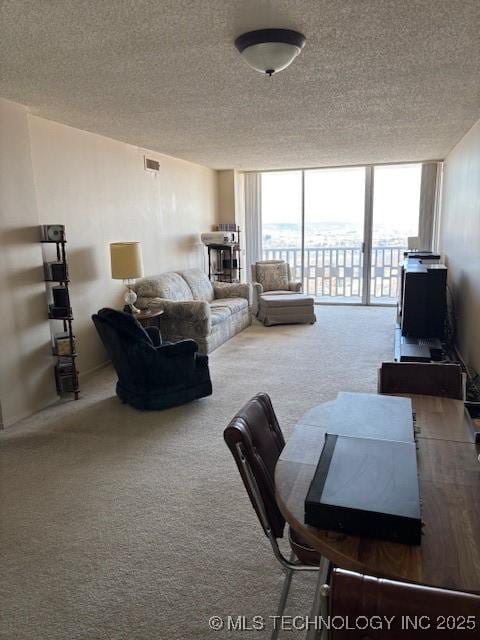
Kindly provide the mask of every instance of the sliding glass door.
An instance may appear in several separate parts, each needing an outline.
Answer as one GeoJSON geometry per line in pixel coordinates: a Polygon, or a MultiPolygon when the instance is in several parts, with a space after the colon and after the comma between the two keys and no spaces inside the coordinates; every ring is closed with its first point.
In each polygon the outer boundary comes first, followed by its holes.
{"type": "Polygon", "coordinates": [[[351,168],[308,170],[304,171],[304,291],[315,296],[318,302],[362,303],[364,215],[365,181],[365,168],[351,168]]]}
{"type": "Polygon", "coordinates": [[[263,259],[283,259],[291,265],[292,277],[296,280],[302,280],[302,239],[303,235],[302,208],[302,171],[262,173],[261,199],[262,221],[262,239],[263,259]]]}
{"type": "Polygon", "coordinates": [[[314,296],[317,302],[351,304],[395,304],[399,275],[399,265],[408,246],[408,236],[418,236],[420,195],[422,164],[406,164],[345,168],[270,172],[262,173],[262,239],[263,259],[284,259],[291,265],[293,279],[303,281],[304,291],[314,296]]]}
{"type": "Polygon", "coordinates": [[[376,304],[396,304],[400,265],[405,251],[408,247],[408,237],[418,237],[419,229],[419,211],[422,165],[417,164],[387,165],[374,167],[373,180],[373,214],[371,236],[372,240],[371,263],[371,279],[369,301],[376,304]]]}

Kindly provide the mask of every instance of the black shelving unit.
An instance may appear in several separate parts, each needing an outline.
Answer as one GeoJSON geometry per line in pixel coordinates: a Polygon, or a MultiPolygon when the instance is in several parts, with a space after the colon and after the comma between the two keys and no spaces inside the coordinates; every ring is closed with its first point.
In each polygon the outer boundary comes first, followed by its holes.
{"type": "Polygon", "coordinates": [[[64,395],[70,393],[74,395],[76,401],[79,397],[80,389],[76,359],[78,355],[76,348],[76,340],[73,330],[73,315],[70,301],[68,264],[65,232],[63,231],[59,240],[42,239],[41,243],[46,247],[52,244],[55,248],[56,263],[46,261],[47,248],[43,251],[44,261],[45,282],[47,283],[47,294],[49,305],[48,317],[52,325],[52,354],[55,359],[55,378],[58,395],[64,395]],[[61,307],[55,305],[55,301],[53,297],[53,288],[48,285],[56,285],[62,288],[63,303],[61,307]],[[57,333],[58,322],[63,326],[63,333],[57,333]]]}
{"type": "Polygon", "coordinates": [[[209,279],[213,282],[240,282],[242,266],[240,260],[240,230],[237,225],[236,229],[228,232],[235,238],[230,243],[212,244],[207,245],[208,253],[208,257],[209,279]]]}

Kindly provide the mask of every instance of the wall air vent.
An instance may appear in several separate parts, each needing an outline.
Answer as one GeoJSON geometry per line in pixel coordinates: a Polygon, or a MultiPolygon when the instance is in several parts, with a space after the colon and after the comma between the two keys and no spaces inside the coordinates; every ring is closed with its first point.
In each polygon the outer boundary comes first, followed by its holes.
{"type": "Polygon", "coordinates": [[[145,164],[145,170],[157,172],[160,170],[160,165],[159,161],[149,158],[145,156],[144,162],[145,164]]]}

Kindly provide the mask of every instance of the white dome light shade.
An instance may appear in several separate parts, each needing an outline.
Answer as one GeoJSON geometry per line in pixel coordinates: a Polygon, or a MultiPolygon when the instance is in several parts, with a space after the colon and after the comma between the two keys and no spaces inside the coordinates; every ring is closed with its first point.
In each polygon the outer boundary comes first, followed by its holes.
{"type": "Polygon", "coordinates": [[[278,72],[286,68],[300,52],[300,49],[292,45],[284,43],[278,43],[263,43],[250,46],[243,51],[242,55],[246,62],[253,68],[262,73],[278,72]]]}
{"type": "Polygon", "coordinates": [[[271,75],[288,67],[294,59],[301,51],[305,43],[305,37],[298,32],[284,29],[264,29],[246,33],[238,37],[235,41],[235,46],[250,66],[259,72],[271,75]]]}

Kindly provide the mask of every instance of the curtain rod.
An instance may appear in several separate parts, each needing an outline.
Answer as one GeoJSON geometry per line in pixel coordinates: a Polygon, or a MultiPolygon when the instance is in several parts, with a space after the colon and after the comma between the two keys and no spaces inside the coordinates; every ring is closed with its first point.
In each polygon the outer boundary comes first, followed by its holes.
{"type": "Polygon", "coordinates": [[[373,166],[389,166],[413,164],[443,163],[445,160],[437,159],[430,159],[428,160],[417,160],[393,162],[373,163],[368,163],[348,165],[340,165],[322,166],[314,167],[286,168],[258,170],[237,170],[241,173],[247,174],[254,173],[265,173],[284,172],[303,171],[329,169],[338,169],[359,168],[373,166]]]}

